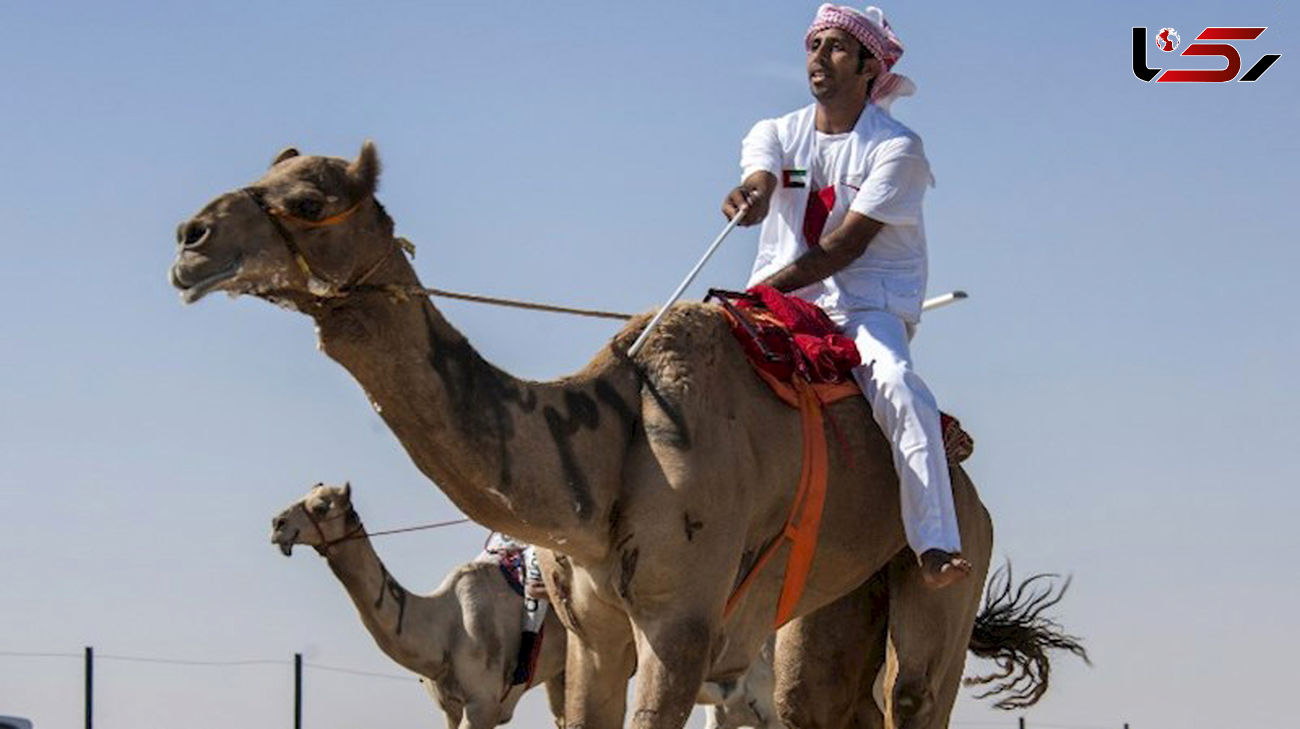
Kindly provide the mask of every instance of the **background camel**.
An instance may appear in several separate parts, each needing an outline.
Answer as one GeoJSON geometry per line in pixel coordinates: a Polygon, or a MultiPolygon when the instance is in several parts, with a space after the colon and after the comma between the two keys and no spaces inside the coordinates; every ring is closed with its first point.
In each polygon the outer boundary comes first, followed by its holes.
{"type": "MultiPolygon", "coordinates": [[[[544,573],[568,635],[566,722],[584,729],[622,726],[625,710],[624,680],[636,667],[635,727],[674,728],[683,726],[703,679],[734,680],[745,671],[770,632],[783,574],[779,567],[762,572],[726,622],[722,610],[736,578],[784,525],[801,465],[799,418],[758,381],[716,307],[698,304],[675,306],[633,362],[623,354],[645,321],[633,321],[580,373],[548,384],[517,379],[486,362],[420,291],[418,278],[393,235],[393,223],[374,196],[380,166],[374,146],[367,142],[356,160],[301,156],[292,148],[278,155],[269,171],[253,185],[220,195],[178,229],[179,252],[170,279],[189,303],[215,290],[257,296],[311,316],[323,350],[352,373],[415,463],[469,516],[488,527],[558,552],[544,573]]],[[[844,446],[830,451],[830,476],[816,559],[795,615],[804,615],[857,588],[905,546],[889,447],[860,398],[848,398],[827,409],[844,446]]]]}
{"type": "MultiPolygon", "coordinates": [[[[459,566],[428,596],[409,593],[391,575],[373,549],[351,501],[350,487],[317,486],[273,519],[271,539],[287,556],[295,543],[314,547],[325,559],[354,602],[366,628],[384,653],[407,669],[417,673],[446,716],[449,729],[486,729],[509,721],[526,687],[510,686],[520,645],[524,603],[507,583],[497,563],[478,561],[459,566]]],[[[542,643],[531,685],[544,684],[557,726],[562,726],[565,649],[564,630],[552,613],[546,616],[542,643]]]]}
{"type": "MultiPolygon", "coordinates": [[[[738,697],[730,701],[716,700],[707,702],[705,729],[779,729],[784,726],[777,714],[773,698],[774,686],[773,662],[775,646],[775,634],[763,644],[757,657],[739,681],[738,691],[733,692],[738,697]]],[[[711,684],[706,684],[704,690],[708,691],[711,684]]]]}

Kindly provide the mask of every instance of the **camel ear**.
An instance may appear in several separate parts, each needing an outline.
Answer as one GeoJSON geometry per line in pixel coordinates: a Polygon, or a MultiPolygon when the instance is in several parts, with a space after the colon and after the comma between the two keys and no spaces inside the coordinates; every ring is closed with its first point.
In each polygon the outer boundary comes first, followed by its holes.
{"type": "Polygon", "coordinates": [[[270,166],[273,167],[286,160],[292,158],[299,156],[300,152],[295,147],[287,147],[279,152],[272,162],[270,166]]]}
{"type": "Polygon", "coordinates": [[[347,172],[360,187],[368,194],[375,192],[380,171],[380,163],[375,145],[371,140],[367,140],[363,143],[359,156],[347,167],[347,172]]]}
{"type": "Polygon", "coordinates": [[[351,495],[351,489],[350,480],[343,485],[342,496],[344,500],[350,503],[351,495]]]}

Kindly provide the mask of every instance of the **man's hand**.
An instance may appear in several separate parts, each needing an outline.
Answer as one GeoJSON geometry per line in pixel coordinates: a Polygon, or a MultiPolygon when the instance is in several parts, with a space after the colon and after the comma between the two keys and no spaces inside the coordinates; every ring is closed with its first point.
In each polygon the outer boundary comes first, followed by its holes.
{"type": "Polygon", "coordinates": [[[752,174],[739,186],[730,191],[724,200],[722,207],[723,215],[731,221],[743,205],[748,204],[748,209],[743,217],[737,223],[741,226],[751,226],[760,222],[765,218],[768,212],[772,193],[776,186],[776,177],[767,171],[760,171],[752,174]]]}

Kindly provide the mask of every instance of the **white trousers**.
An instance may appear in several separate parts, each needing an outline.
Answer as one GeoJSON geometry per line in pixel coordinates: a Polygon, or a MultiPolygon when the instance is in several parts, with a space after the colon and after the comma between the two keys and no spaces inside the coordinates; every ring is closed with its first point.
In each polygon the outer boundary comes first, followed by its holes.
{"type": "Polygon", "coordinates": [[[959,552],[961,547],[937,401],[913,367],[909,345],[913,329],[897,316],[887,311],[872,310],[830,314],[832,318],[855,343],[861,355],[862,365],[854,369],[854,375],[870,405],[874,417],[893,447],[894,466],[899,479],[901,513],[908,544],[918,556],[931,549],[959,552]]]}

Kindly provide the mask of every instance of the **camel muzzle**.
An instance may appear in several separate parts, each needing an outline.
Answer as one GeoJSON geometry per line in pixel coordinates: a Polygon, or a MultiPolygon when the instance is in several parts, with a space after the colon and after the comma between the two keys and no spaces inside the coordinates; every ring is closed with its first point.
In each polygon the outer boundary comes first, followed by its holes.
{"type": "Polygon", "coordinates": [[[294,529],[291,534],[286,531],[288,526],[287,521],[282,517],[278,517],[273,521],[271,537],[271,542],[279,547],[279,549],[284,556],[291,556],[293,546],[299,534],[299,530],[294,529]]]}
{"type": "Polygon", "coordinates": [[[182,301],[186,304],[192,304],[238,275],[243,263],[242,256],[238,255],[226,265],[211,273],[203,274],[185,265],[184,261],[187,251],[183,250],[181,254],[168,271],[171,285],[180,290],[182,301]],[[198,273],[196,282],[190,279],[198,273]]]}

